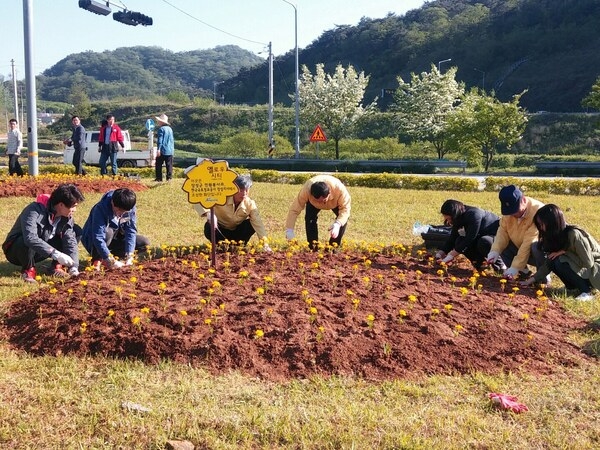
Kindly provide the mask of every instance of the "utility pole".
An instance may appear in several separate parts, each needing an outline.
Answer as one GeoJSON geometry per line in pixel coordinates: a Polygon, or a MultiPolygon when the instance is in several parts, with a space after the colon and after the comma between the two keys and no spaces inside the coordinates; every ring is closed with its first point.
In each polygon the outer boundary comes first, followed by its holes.
{"type": "Polygon", "coordinates": [[[272,44],[273,43],[269,42],[268,71],[269,69],[268,106],[268,138],[269,142],[268,153],[269,158],[272,158],[272,154],[275,146],[274,142],[273,111],[273,61],[272,44]]]}
{"type": "Polygon", "coordinates": [[[24,39],[25,61],[25,69],[27,108],[27,119],[28,123],[27,132],[28,162],[28,172],[30,176],[38,176],[38,163],[37,118],[36,83],[34,72],[33,55],[33,0],[23,0],[24,39]]]}
{"type": "MultiPolygon", "coordinates": [[[[19,119],[18,98],[16,72],[15,68],[14,59],[11,59],[11,66],[12,72],[14,100],[14,118],[18,120],[19,119]]],[[[23,125],[22,123],[21,126],[23,125]]]]}

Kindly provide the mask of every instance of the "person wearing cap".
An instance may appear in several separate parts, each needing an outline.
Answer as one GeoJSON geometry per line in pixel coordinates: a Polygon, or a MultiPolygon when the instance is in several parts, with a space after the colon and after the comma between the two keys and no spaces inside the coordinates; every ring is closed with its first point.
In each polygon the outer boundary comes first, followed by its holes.
{"type": "MultiPolygon", "coordinates": [[[[499,225],[500,218],[492,212],[475,207],[466,205],[459,201],[450,199],[445,201],[442,205],[440,211],[444,218],[445,223],[452,226],[450,235],[435,255],[436,260],[440,263],[448,264],[460,254],[464,254],[471,262],[476,270],[483,269],[485,259],[490,250],[499,225]]],[[[493,265],[494,269],[502,273],[506,268],[500,258],[493,265]]]]}
{"type": "Polygon", "coordinates": [[[305,223],[307,240],[311,249],[318,250],[318,215],[321,210],[332,210],[336,217],[334,221],[328,229],[330,238],[328,244],[340,246],[350,216],[351,206],[351,196],[342,182],[338,179],[330,175],[318,175],[309,179],[303,186],[291,205],[289,209],[286,221],[286,240],[294,239],[294,229],[297,218],[303,209],[305,209],[305,223]]]}
{"type": "Polygon", "coordinates": [[[545,278],[552,272],[559,277],[567,289],[574,289],[580,292],[575,299],[579,301],[588,301],[593,299],[592,289],[600,289],[600,245],[589,233],[577,226],[567,224],[563,212],[557,205],[547,204],[539,209],[534,217],[534,223],[539,232],[539,238],[540,246],[547,255],[545,263],[534,275],[525,281],[521,282],[522,287],[537,283],[544,283],[545,278]]]}
{"type": "Polygon", "coordinates": [[[239,189],[237,193],[227,197],[225,205],[216,205],[212,207],[216,221],[211,221],[210,210],[203,207],[199,204],[193,205],[199,215],[207,219],[204,228],[204,236],[211,241],[211,228],[214,227],[216,243],[226,241],[247,243],[255,233],[263,245],[265,251],[271,251],[268,241],[266,229],[260,216],[256,202],[249,197],[249,190],[252,185],[251,175],[240,175],[235,178],[234,183],[239,189]]]}
{"type": "Polygon", "coordinates": [[[544,204],[538,200],[525,196],[519,188],[514,185],[510,185],[502,188],[499,193],[502,217],[490,251],[486,258],[489,265],[495,264],[500,258],[508,267],[503,273],[507,278],[512,279],[529,275],[528,264],[533,265],[537,268],[541,267],[545,261],[544,255],[538,244],[538,231],[533,220],[536,213],[544,204]]]}
{"type": "Polygon", "coordinates": [[[162,114],[159,116],[155,117],[158,129],[157,132],[157,156],[155,166],[155,181],[162,182],[162,166],[164,162],[166,169],[166,181],[172,180],[174,149],[174,136],[173,131],[169,123],[167,114],[162,114]]]}

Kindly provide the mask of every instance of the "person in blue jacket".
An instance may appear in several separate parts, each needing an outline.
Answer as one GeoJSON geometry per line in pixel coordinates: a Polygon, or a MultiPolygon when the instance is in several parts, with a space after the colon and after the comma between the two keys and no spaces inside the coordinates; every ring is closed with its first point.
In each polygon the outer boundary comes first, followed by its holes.
{"type": "Polygon", "coordinates": [[[136,193],[129,188],[120,188],[106,193],[96,205],[92,208],[83,228],[81,242],[92,258],[92,264],[96,270],[100,270],[102,266],[109,269],[132,265],[134,261],[135,252],[142,253],[146,251],[149,245],[149,239],[137,233],[136,214],[136,193]]]}
{"type": "MultiPolygon", "coordinates": [[[[443,204],[440,211],[446,223],[452,227],[450,236],[435,255],[438,262],[449,263],[460,254],[464,254],[471,262],[477,271],[482,269],[487,255],[491,248],[494,238],[499,227],[499,217],[494,213],[475,207],[466,205],[457,200],[446,200],[443,204]]],[[[500,257],[492,266],[496,271],[501,271],[506,268],[500,257]]]]}
{"type": "Polygon", "coordinates": [[[155,117],[158,125],[157,138],[157,150],[158,154],[155,164],[155,181],[162,182],[162,166],[164,161],[166,169],[166,180],[168,181],[172,179],[173,169],[174,145],[174,138],[173,131],[168,121],[168,115],[162,114],[159,116],[155,117]]]}

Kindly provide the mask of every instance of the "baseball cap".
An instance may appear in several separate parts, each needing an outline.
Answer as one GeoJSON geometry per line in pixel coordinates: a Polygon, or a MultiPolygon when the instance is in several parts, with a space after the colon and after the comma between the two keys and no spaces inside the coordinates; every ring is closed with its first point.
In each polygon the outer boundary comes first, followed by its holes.
{"type": "Polygon", "coordinates": [[[519,188],[514,185],[510,185],[502,188],[499,193],[499,197],[501,204],[501,211],[502,215],[510,215],[514,214],[519,211],[519,206],[523,197],[523,193],[519,188]]]}

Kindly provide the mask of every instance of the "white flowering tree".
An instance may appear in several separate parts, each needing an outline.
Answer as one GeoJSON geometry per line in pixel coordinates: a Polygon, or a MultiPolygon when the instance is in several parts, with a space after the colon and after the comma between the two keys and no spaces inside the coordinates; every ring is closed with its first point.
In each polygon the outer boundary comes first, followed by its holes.
{"type": "Polygon", "coordinates": [[[494,95],[487,95],[474,89],[463,96],[461,104],[449,115],[447,129],[448,147],[462,153],[468,158],[478,154],[482,158],[485,170],[487,172],[495,154],[499,148],[509,148],[521,139],[528,119],[525,110],[519,106],[519,101],[524,92],[513,96],[512,101],[504,103],[499,101],[494,95]]]}
{"type": "Polygon", "coordinates": [[[455,79],[457,68],[452,67],[442,74],[433,63],[430,72],[423,72],[419,75],[412,73],[410,83],[406,83],[401,77],[397,78],[399,86],[394,94],[394,103],[393,108],[399,132],[407,135],[413,140],[430,142],[436,150],[438,158],[442,159],[447,151],[445,146],[447,119],[449,115],[457,105],[461,96],[464,92],[464,84],[458,83],[455,79]]]}
{"type": "Polygon", "coordinates": [[[315,76],[310,72],[306,65],[302,66],[302,73],[299,88],[299,96],[303,120],[307,123],[320,124],[328,137],[334,140],[336,159],[339,159],[339,142],[342,138],[350,137],[357,121],[363,116],[373,110],[375,102],[363,108],[362,102],[369,79],[362,71],[359,75],[351,64],[345,69],[339,64],[332,76],[325,73],[323,64],[317,64],[315,76]]]}

